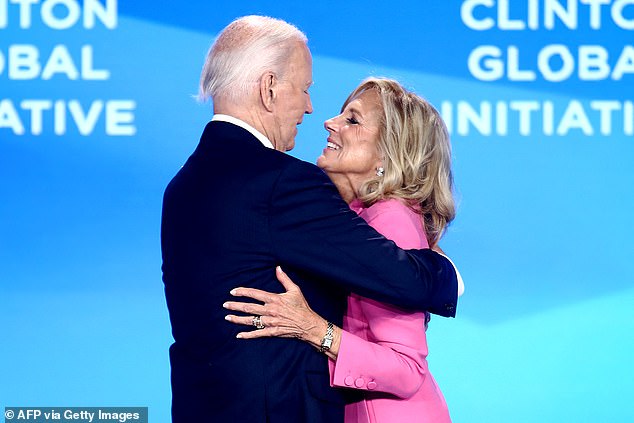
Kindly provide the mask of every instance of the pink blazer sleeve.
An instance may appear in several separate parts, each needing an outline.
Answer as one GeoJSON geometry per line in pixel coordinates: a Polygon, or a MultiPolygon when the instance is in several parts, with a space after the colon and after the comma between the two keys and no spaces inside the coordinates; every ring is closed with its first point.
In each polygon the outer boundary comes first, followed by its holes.
{"type": "MultiPolygon", "coordinates": [[[[401,398],[408,398],[417,392],[427,374],[427,348],[425,330],[425,312],[412,312],[354,295],[349,299],[349,307],[355,307],[357,312],[362,312],[368,323],[366,335],[369,340],[343,330],[337,362],[330,360],[331,385],[393,394],[401,398]]],[[[392,203],[386,210],[367,216],[368,223],[388,238],[394,240],[401,248],[427,248],[428,244],[422,231],[422,225],[415,221],[416,216],[408,212],[404,205],[399,204],[395,208],[392,203]]]]}

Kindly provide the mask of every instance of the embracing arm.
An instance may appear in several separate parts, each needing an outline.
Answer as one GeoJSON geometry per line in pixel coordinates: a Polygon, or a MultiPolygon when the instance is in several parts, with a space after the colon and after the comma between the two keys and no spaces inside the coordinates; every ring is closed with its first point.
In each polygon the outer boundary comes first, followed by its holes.
{"type": "Polygon", "coordinates": [[[280,176],[272,195],[269,213],[271,241],[275,252],[282,264],[291,266],[313,274],[316,278],[336,284],[366,297],[396,305],[450,317],[454,317],[457,300],[457,279],[453,266],[445,257],[429,249],[417,250],[402,250],[366,224],[364,220],[351,211],[327,176],[319,168],[303,162],[296,162],[286,168],[280,176]]]}
{"type": "Polygon", "coordinates": [[[421,312],[407,312],[367,299],[354,297],[355,307],[359,307],[367,320],[370,341],[343,330],[337,359],[330,362],[331,385],[377,392],[389,393],[400,398],[408,398],[415,394],[423,383],[428,371],[426,359],[427,347],[425,329],[425,314],[421,312]]]}
{"type": "MultiPolygon", "coordinates": [[[[364,322],[360,333],[343,332],[337,359],[330,362],[331,385],[387,393],[403,398],[409,398],[417,392],[427,376],[427,345],[425,329],[425,313],[401,309],[362,297],[354,295],[349,299],[349,315],[364,322]]],[[[392,200],[368,209],[365,216],[369,224],[390,239],[394,240],[399,246],[407,248],[424,247],[428,245],[421,220],[397,200],[392,200]]]]}
{"type": "MultiPolygon", "coordinates": [[[[408,312],[367,299],[356,298],[355,307],[361,307],[367,321],[373,342],[367,341],[334,325],[334,338],[331,348],[324,352],[330,359],[331,385],[378,392],[386,392],[405,399],[416,393],[427,374],[427,349],[424,327],[426,315],[422,312],[408,312]]],[[[242,339],[252,339],[271,336],[294,338],[306,341],[319,350],[328,322],[313,311],[306,302],[300,290],[278,266],[275,273],[287,292],[278,295],[251,288],[238,288],[232,291],[232,295],[249,297],[261,301],[264,305],[231,301],[224,304],[227,309],[246,313],[250,316],[227,315],[227,321],[252,327],[252,315],[260,315],[265,328],[241,332],[237,336],[242,339]]]]}
{"type": "MultiPolygon", "coordinates": [[[[367,325],[364,338],[335,327],[333,346],[326,353],[330,359],[331,385],[380,392],[386,392],[405,399],[416,393],[427,376],[425,321],[425,313],[405,310],[353,295],[350,305],[358,315],[362,315],[367,325]]],[[[265,329],[240,333],[240,338],[255,338],[263,336],[294,337],[306,341],[319,348],[328,323],[309,308],[297,286],[278,268],[277,275],[287,292],[280,294],[273,294],[253,289],[241,288],[232,291],[233,295],[251,297],[264,303],[263,305],[246,303],[230,302],[225,305],[229,309],[262,316],[265,329]]],[[[401,206],[393,210],[384,211],[369,218],[369,222],[403,247],[427,246],[424,233],[415,218],[409,221],[401,206]]],[[[248,325],[252,325],[252,317],[242,317],[230,315],[227,319],[233,322],[248,325]]]]}

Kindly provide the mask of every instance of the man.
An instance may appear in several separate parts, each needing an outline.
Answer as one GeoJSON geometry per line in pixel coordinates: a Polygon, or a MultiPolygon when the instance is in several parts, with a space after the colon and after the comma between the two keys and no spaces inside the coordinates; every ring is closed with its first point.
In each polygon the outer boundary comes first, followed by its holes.
{"type": "Polygon", "coordinates": [[[204,130],[198,147],[165,190],[162,227],[163,277],[175,342],[170,349],[173,397],[172,410],[173,422],[343,422],[344,392],[330,388],[326,355],[297,340],[264,338],[244,343],[234,339],[240,328],[222,320],[226,313],[221,304],[230,299],[229,290],[238,286],[281,292],[275,273],[275,267],[280,264],[301,287],[313,310],[340,326],[348,292],[354,291],[364,296],[406,307],[426,310],[446,316],[454,316],[457,293],[456,275],[449,261],[430,250],[404,252],[376,232],[350,210],[328,178],[317,167],[282,153],[293,148],[297,129],[304,115],[313,112],[308,90],[312,82],[312,59],[303,34],[289,23],[269,18],[252,16],[236,20],[224,29],[210,50],[201,77],[201,97],[212,97],[215,116],[204,130]]]}

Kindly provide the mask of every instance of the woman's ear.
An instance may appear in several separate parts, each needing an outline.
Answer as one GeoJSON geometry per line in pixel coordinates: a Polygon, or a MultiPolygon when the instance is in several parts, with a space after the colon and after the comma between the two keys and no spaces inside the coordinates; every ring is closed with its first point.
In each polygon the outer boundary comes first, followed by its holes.
{"type": "Polygon", "coordinates": [[[271,112],[275,101],[276,95],[275,91],[277,87],[277,79],[275,74],[271,72],[267,72],[261,77],[260,82],[260,97],[263,105],[267,111],[271,112]]]}
{"type": "Polygon", "coordinates": [[[376,165],[377,169],[380,168],[384,169],[384,165],[385,159],[384,154],[379,151],[379,156],[377,160],[376,165]]]}

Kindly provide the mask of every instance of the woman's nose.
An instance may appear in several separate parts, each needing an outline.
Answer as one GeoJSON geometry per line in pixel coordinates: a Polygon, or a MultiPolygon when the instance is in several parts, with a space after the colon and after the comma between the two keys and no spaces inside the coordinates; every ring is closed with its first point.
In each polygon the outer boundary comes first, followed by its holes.
{"type": "Polygon", "coordinates": [[[330,118],[324,122],[324,127],[327,131],[331,132],[335,132],[336,129],[335,118],[330,118]]]}

